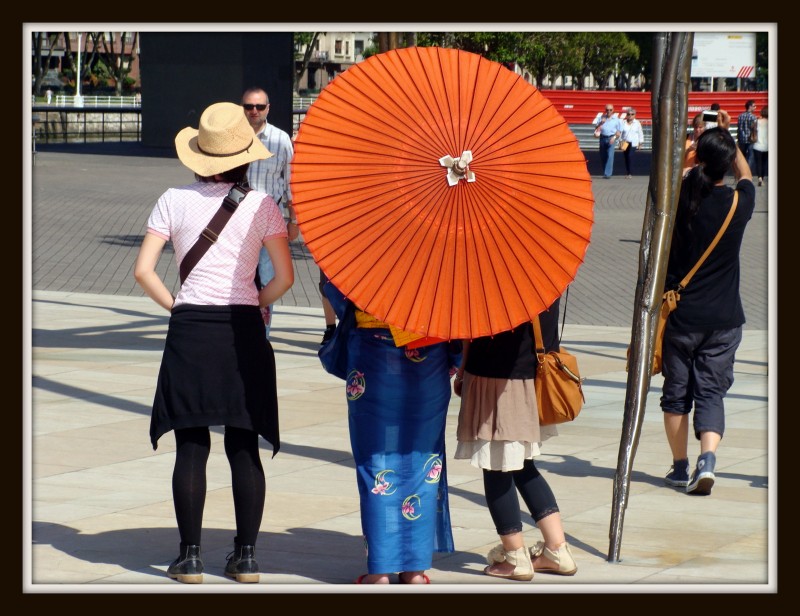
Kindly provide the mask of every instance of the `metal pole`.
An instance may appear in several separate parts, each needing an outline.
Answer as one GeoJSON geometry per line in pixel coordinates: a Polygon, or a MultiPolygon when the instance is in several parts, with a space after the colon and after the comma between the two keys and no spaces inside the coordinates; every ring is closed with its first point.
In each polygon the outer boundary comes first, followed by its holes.
{"type": "Polygon", "coordinates": [[[619,562],[624,515],[630,491],[630,477],[641,431],[650,381],[656,318],[664,283],[672,231],[672,225],[680,187],[683,156],[683,131],[676,134],[672,127],[686,127],[691,52],[694,34],[690,33],[655,33],[653,44],[652,108],[653,112],[653,163],[646,201],[646,209],[640,248],[639,276],[636,287],[634,320],[630,350],[628,379],[623,420],[623,428],[613,489],[612,514],[609,533],[609,562],[619,562]]]}
{"type": "Polygon", "coordinates": [[[77,33],[78,40],[77,57],[76,86],[76,93],[74,99],[74,107],[83,107],[83,98],[80,91],[81,83],[81,69],[80,65],[82,33],[77,33]]]}

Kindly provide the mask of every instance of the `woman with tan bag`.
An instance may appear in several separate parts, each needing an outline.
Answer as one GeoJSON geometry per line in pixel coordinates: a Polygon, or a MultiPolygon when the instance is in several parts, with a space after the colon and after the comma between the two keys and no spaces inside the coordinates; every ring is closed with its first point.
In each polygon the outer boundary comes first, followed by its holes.
{"type": "MultiPolygon", "coordinates": [[[[537,572],[573,576],[577,568],[564,533],[559,507],[550,486],[535,466],[534,458],[540,454],[541,442],[557,434],[556,426],[540,426],[534,385],[537,363],[532,323],[525,323],[510,331],[465,342],[461,365],[454,380],[454,393],[462,398],[458,420],[456,459],[469,459],[472,465],[482,469],[487,505],[501,542],[486,555],[489,566],[484,569],[485,575],[513,580],[530,581],[537,572]],[[543,538],[529,549],[525,546],[518,490],[543,538]]],[[[558,319],[560,298],[539,316],[546,351],[558,349],[558,319]]]]}

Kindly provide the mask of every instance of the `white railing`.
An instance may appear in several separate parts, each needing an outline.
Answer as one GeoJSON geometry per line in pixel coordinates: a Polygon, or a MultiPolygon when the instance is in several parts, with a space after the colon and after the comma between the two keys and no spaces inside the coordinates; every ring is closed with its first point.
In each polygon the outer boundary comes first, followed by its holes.
{"type": "MultiPolygon", "coordinates": [[[[83,107],[137,107],[141,106],[141,98],[137,96],[82,96],[83,102],[83,107]]],[[[69,107],[75,106],[75,96],[59,95],[55,95],[51,100],[50,104],[54,106],[69,107]]],[[[44,104],[49,104],[45,101],[44,104]]]]}
{"type": "Polygon", "coordinates": [[[303,97],[293,96],[293,109],[307,109],[316,99],[316,97],[303,97]]]}

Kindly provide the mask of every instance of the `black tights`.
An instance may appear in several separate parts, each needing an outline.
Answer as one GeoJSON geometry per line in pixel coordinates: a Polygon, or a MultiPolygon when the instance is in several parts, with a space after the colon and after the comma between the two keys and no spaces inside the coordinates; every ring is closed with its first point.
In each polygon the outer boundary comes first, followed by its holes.
{"type": "MultiPolygon", "coordinates": [[[[200,545],[203,513],[207,488],[206,477],[206,467],[210,452],[210,433],[207,427],[175,430],[176,448],[176,458],[172,479],[173,498],[181,545],[200,545]]],[[[252,431],[226,426],[224,438],[225,451],[231,468],[232,486],[237,532],[237,542],[241,545],[255,545],[263,514],[265,495],[265,477],[258,450],[258,435],[252,431]]]]}
{"type": "Polygon", "coordinates": [[[632,175],[631,170],[631,160],[633,155],[636,151],[637,147],[629,145],[627,149],[623,153],[624,161],[626,169],[626,175],[632,175]]]}
{"type": "Polygon", "coordinates": [[[523,468],[515,471],[483,471],[484,487],[488,508],[499,536],[522,532],[522,522],[517,490],[521,495],[533,518],[535,523],[548,516],[559,511],[555,496],[545,479],[536,468],[533,460],[525,460],[523,468]]]}

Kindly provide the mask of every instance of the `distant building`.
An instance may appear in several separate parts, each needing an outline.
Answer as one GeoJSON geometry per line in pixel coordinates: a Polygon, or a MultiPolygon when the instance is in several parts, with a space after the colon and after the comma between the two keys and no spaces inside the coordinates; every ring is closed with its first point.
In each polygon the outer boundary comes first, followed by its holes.
{"type": "MultiPolygon", "coordinates": [[[[349,32],[343,33],[327,32],[320,34],[314,45],[307,69],[299,84],[300,91],[317,92],[326,86],[336,75],[341,73],[354,64],[364,60],[364,51],[373,45],[376,34],[371,32],[349,32]]],[[[295,50],[297,61],[301,60],[306,49],[305,45],[297,45],[295,50]]]]}

